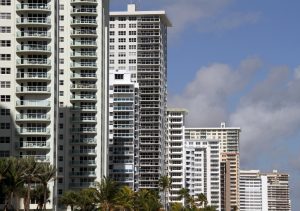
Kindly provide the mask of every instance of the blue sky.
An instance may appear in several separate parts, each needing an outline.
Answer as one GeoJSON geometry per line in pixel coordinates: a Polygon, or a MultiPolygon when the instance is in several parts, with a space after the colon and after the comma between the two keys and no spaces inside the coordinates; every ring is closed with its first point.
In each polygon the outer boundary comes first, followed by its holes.
{"type": "MultiPolygon", "coordinates": [[[[300,210],[300,153],[300,29],[299,25],[300,15],[300,0],[294,0],[285,1],[279,0],[171,0],[136,0],[139,10],[166,10],[173,24],[169,31],[168,62],[168,102],[169,106],[186,107],[189,111],[188,124],[192,126],[218,126],[222,120],[231,126],[238,126],[242,127],[241,142],[241,169],[260,169],[265,172],[276,168],[289,173],[291,177],[291,188],[292,210],[300,210]]],[[[111,10],[125,10],[129,0],[111,0],[111,10]]]]}

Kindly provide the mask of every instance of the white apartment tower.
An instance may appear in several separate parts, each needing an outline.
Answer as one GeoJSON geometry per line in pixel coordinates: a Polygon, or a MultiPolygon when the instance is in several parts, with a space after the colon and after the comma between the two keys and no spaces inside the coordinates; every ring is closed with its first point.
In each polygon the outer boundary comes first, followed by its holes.
{"type": "Polygon", "coordinates": [[[171,24],[164,11],[137,11],[134,4],[130,4],[127,11],[123,12],[110,12],[110,47],[109,60],[110,70],[127,70],[131,72],[131,77],[137,81],[139,89],[139,164],[137,167],[138,175],[138,188],[158,188],[158,179],[165,171],[165,159],[166,125],[165,125],[167,93],[167,29],[171,24]]]}
{"type": "Polygon", "coordinates": [[[108,0],[99,1],[95,0],[0,0],[0,105],[1,109],[0,118],[0,157],[16,156],[21,157],[32,157],[41,162],[48,162],[54,165],[58,170],[57,180],[49,185],[51,192],[51,206],[46,206],[51,209],[56,200],[56,196],[62,194],[63,190],[88,187],[107,173],[107,146],[108,90],[108,43],[108,0]]]}
{"type": "Polygon", "coordinates": [[[110,94],[109,103],[109,131],[110,129],[109,138],[109,176],[119,183],[130,187],[134,190],[136,190],[138,185],[138,176],[139,156],[138,130],[139,128],[139,115],[138,85],[135,80],[131,78],[131,73],[128,71],[117,70],[112,72],[111,70],[109,79],[110,83],[109,96],[110,94]]]}

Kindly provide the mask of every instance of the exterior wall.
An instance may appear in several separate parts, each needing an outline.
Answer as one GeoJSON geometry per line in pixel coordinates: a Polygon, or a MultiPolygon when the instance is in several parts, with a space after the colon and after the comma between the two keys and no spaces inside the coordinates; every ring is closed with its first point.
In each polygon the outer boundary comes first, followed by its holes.
{"type": "Polygon", "coordinates": [[[133,79],[137,81],[139,88],[139,113],[140,117],[139,122],[139,166],[137,166],[138,176],[138,188],[153,188],[158,189],[158,179],[165,171],[165,160],[166,126],[165,122],[166,114],[166,100],[167,92],[166,88],[167,78],[167,28],[170,24],[164,11],[136,11],[134,5],[128,5],[128,11],[124,12],[110,12],[110,57],[109,61],[110,65],[110,70],[129,70],[133,79]]]}
{"type": "Polygon", "coordinates": [[[110,130],[109,139],[109,176],[119,183],[131,187],[134,191],[137,187],[137,183],[134,182],[138,180],[138,173],[137,168],[139,163],[138,154],[139,156],[138,143],[138,127],[139,121],[138,111],[139,107],[138,94],[138,84],[131,79],[131,73],[127,71],[116,70],[110,72],[110,88],[109,92],[110,98],[109,102],[110,106],[109,109],[110,113],[109,118],[109,132],[110,130]]]}

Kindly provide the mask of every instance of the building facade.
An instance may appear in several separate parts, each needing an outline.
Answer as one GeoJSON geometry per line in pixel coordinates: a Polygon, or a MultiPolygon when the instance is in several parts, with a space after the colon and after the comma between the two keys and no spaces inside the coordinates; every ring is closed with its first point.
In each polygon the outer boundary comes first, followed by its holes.
{"type": "Polygon", "coordinates": [[[166,116],[167,78],[167,28],[171,25],[164,11],[137,11],[134,4],[130,4],[127,11],[123,12],[111,12],[110,15],[109,62],[110,70],[127,70],[131,72],[131,77],[138,82],[139,91],[139,166],[137,166],[138,176],[138,184],[137,188],[158,188],[158,182],[160,175],[164,174],[166,169],[165,160],[166,126],[165,120],[166,116]]]}
{"type": "MultiPolygon", "coordinates": [[[[57,168],[57,179],[49,185],[51,193],[49,209],[55,209],[56,197],[62,194],[64,190],[90,187],[94,182],[107,174],[107,147],[108,88],[108,0],[99,1],[93,0],[62,0],[58,1],[50,0],[24,0],[20,1],[2,0],[0,8],[0,21],[0,69],[0,100],[1,114],[0,121],[1,125],[0,140],[1,147],[0,156],[34,157],[37,161],[50,163],[57,168]]],[[[37,205],[32,205],[35,209],[37,205]]]]}

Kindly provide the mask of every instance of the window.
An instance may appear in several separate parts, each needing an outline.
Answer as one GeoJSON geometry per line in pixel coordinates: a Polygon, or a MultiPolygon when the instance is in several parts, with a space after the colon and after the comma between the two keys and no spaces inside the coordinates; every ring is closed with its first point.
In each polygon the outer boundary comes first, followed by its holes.
{"type": "Polygon", "coordinates": [[[109,41],[110,43],[114,43],[115,41],[115,39],[114,38],[110,38],[109,41]]]}
{"type": "Polygon", "coordinates": [[[121,28],[126,28],[126,24],[119,24],[118,27],[121,28]]]}
{"type": "Polygon", "coordinates": [[[4,61],[8,61],[11,60],[11,54],[0,54],[0,60],[4,61]]]}
{"type": "MultiPolygon", "coordinates": [[[[63,194],[63,190],[62,189],[58,189],[58,194],[61,195],[63,194]]],[[[60,168],[61,168],[61,167],[60,166],[60,168]]]]}
{"type": "Polygon", "coordinates": [[[63,167],[59,167],[58,171],[59,169],[59,172],[63,172],[63,167]]]}
{"type": "Polygon", "coordinates": [[[118,55],[120,57],[126,57],[126,53],[124,52],[119,52],[118,55]]]}
{"type": "Polygon", "coordinates": [[[64,81],[63,80],[59,80],[59,85],[64,85],[64,81]]]}
{"type": "Polygon", "coordinates": [[[136,64],[136,60],[134,59],[129,59],[129,64],[136,64]]]}
{"type": "Polygon", "coordinates": [[[64,64],[64,59],[59,59],[59,63],[62,64],[64,64]]]}
{"type": "Polygon", "coordinates": [[[10,143],[10,137],[0,137],[0,143],[10,143]]]}
{"type": "Polygon", "coordinates": [[[126,17],[119,17],[118,20],[121,21],[126,21],[126,17]]]}
{"type": "Polygon", "coordinates": [[[9,151],[0,151],[0,157],[9,157],[10,155],[9,151]]]}
{"type": "Polygon", "coordinates": [[[59,96],[64,96],[64,91],[59,91],[59,96]]]}
{"type": "Polygon", "coordinates": [[[120,50],[125,50],[126,49],[126,45],[119,45],[118,48],[120,50]]]}
{"type": "Polygon", "coordinates": [[[124,77],[124,75],[122,74],[115,74],[115,79],[123,79],[124,77]]]}
{"type": "Polygon", "coordinates": [[[11,19],[11,13],[0,13],[0,19],[11,19]]]}
{"type": "Polygon", "coordinates": [[[63,124],[59,124],[59,128],[62,129],[64,128],[64,125],[63,124]]]}
{"type": "Polygon", "coordinates": [[[63,183],[63,178],[58,178],[58,183],[61,184],[63,183]]]}
{"type": "Polygon", "coordinates": [[[59,48],[59,53],[64,53],[64,48],[59,48]]]}
{"type": "Polygon", "coordinates": [[[136,38],[129,38],[129,42],[136,42],[136,38]]]}
{"type": "Polygon", "coordinates": [[[63,32],[64,30],[64,26],[59,26],[59,31],[63,32]]]}
{"type": "Polygon", "coordinates": [[[59,42],[64,42],[64,37],[59,37],[59,42]]]}
{"type": "Polygon", "coordinates": [[[129,28],[136,28],[136,24],[129,24],[129,28]]]}
{"type": "Polygon", "coordinates": [[[60,21],[64,21],[64,16],[62,14],[60,17],[60,21]]]}
{"type": "Polygon", "coordinates": [[[62,75],[64,74],[64,69],[59,69],[59,74],[62,75]]]}
{"type": "Polygon", "coordinates": [[[114,17],[110,17],[110,21],[115,21],[115,18],[114,17]]]}
{"type": "Polygon", "coordinates": [[[131,50],[136,49],[136,45],[129,45],[129,49],[131,50]]]}
{"type": "Polygon", "coordinates": [[[0,102],[10,102],[10,95],[0,95],[0,102]]]}
{"type": "Polygon", "coordinates": [[[114,60],[109,60],[109,64],[114,64],[114,60]]]}
{"type": "Polygon", "coordinates": [[[63,161],[63,156],[59,156],[59,161],[63,161]]]}
{"type": "Polygon", "coordinates": [[[126,64],[126,60],[118,60],[118,64],[126,64]]]}
{"type": "Polygon", "coordinates": [[[114,52],[110,52],[109,55],[109,57],[114,57],[115,53],[114,55],[114,52]]]}
{"type": "Polygon", "coordinates": [[[11,27],[1,26],[0,29],[0,33],[11,33],[11,27]]]}
{"type": "Polygon", "coordinates": [[[63,151],[63,145],[59,145],[59,150],[62,151],[63,151]]]}
{"type": "Polygon", "coordinates": [[[64,113],[59,113],[60,118],[63,118],[64,117],[64,113]]]}
{"type": "Polygon", "coordinates": [[[1,123],[0,125],[0,129],[10,129],[10,123],[1,123]]]}
{"type": "Polygon", "coordinates": [[[59,139],[63,140],[63,135],[61,133],[59,136],[59,139]]]}
{"type": "Polygon", "coordinates": [[[110,31],[110,35],[112,36],[116,34],[115,33],[114,31],[110,31]]]}
{"type": "Polygon", "coordinates": [[[64,5],[62,4],[59,5],[59,10],[64,10],[64,5]]]}
{"type": "Polygon", "coordinates": [[[11,41],[9,40],[1,40],[0,43],[0,47],[10,47],[11,45],[11,41]]]}
{"type": "Polygon", "coordinates": [[[109,47],[110,50],[114,50],[115,48],[115,46],[111,45],[109,47]]]}
{"type": "Polygon", "coordinates": [[[114,24],[110,24],[109,27],[111,28],[115,28],[115,25],[114,24]]]}
{"type": "Polygon", "coordinates": [[[11,0],[0,0],[0,5],[7,6],[11,5],[11,0]]]}
{"type": "Polygon", "coordinates": [[[136,31],[129,31],[129,35],[136,35],[136,31]]]}
{"type": "Polygon", "coordinates": [[[118,42],[126,42],[126,38],[120,38],[119,37],[118,42]]]}
{"type": "Polygon", "coordinates": [[[10,88],[11,86],[11,82],[9,81],[0,81],[0,88],[10,88]]]}
{"type": "Polygon", "coordinates": [[[129,17],[129,21],[136,21],[138,19],[135,17],[129,17]]]}
{"type": "Polygon", "coordinates": [[[0,114],[2,116],[6,116],[10,115],[10,109],[1,109],[0,114]]]}
{"type": "Polygon", "coordinates": [[[118,35],[126,35],[126,31],[120,31],[119,30],[118,35]]]}

